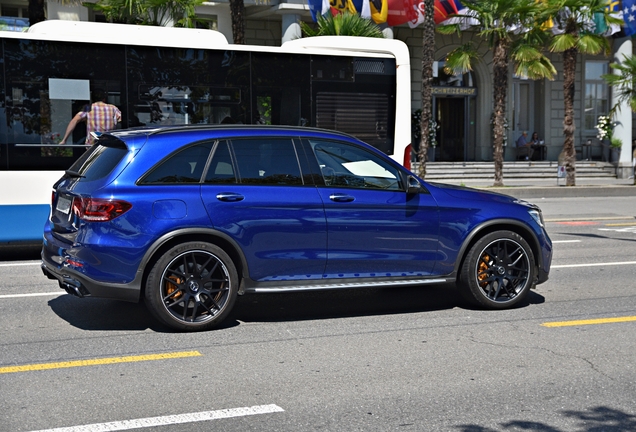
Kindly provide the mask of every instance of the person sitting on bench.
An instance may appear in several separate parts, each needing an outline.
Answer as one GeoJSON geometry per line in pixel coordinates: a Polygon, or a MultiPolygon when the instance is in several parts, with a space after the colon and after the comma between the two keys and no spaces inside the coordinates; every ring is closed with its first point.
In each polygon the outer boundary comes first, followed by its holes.
{"type": "Polygon", "coordinates": [[[534,150],[531,145],[531,143],[528,139],[528,131],[523,131],[522,135],[518,138],[516,142],[517,150],[517,158],[524,160],[531,160],[534,150]]]}

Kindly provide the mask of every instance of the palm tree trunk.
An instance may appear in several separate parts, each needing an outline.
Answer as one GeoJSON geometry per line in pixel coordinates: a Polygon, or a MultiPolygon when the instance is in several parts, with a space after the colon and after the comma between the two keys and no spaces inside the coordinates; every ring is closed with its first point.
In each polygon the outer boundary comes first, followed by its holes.
{"type": "Polygon", "coordinates": [[[575,186],[576,182],[576,165],[575,167],[576,156],[574,142],[575,121],[574,114],[575,76],[576,72],[576,50],[575,48],[564,51],[563,58],[564,66],[563,64],[564,80],[563,86],[564,92],[564,109],[565,111],[563,124],[564,142],[563,151],[566,173],[566,186],[575,186]]]}
{"type": "Polygon", "coordinates": [[[232,28],[233,44],[245,44],[244,16],[244,0],[230,0],[230,7],[232,24],[232,28]]]}
{"type": "Polygon", "coordinates": [[[498,187],[504,186],[503,179],[503,146],[505,130],[506,101],[508,70],[508,61],[509,41],[502,39],[498,39],[495,44],[493,52],[493,84],[494,98],[493,157],[495,169],[494,180],[494,186],[498,187]]]}
{"type": "Polygon", "coordinates": [[[421,92],[422,106],[422,112],[420,125],[421,131],[421,138],[418,156],[420,162],[419,166],[418,175],[423,179],[426,174],[426,164],[428,156],[430,126],[432,118],[432,86],[434,54],[434,48],[435,28],[435,24],[433,19],[434,13],[434,0],[424,0],[424,21],[422,24],[423,34],[422,38],[423,42],[422,53],[422,88],[421,92]]]}
{"type": "Polygon", "coordinates": [[[44,9],[45,5],[44,0],[29,0],[28,5],[29,21],[29,25],[31,26],[37,23],[45,20],[45,14],[44,9]]]}

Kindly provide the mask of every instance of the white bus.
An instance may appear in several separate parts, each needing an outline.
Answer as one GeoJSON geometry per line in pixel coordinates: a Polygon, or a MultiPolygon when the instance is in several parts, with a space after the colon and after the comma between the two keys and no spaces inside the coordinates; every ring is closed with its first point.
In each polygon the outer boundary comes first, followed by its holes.
{"type": "Polygon", "coordinates": [[[26,33],[0,32],[2,44],[2,104],[0,114],[0,244],[41,241],[43,225],[49,213],[51,186],[85,149],[85,131],[79,125],[63,147],[59,144],[72,117],[90,104],[91,92],[99,90],[108,94],[108,101],[122,110],[122,128],[146,125],[238,123],[251,124],[302,125],[337,130],[351,134],[376,147],[408,167],[410,163],[411,122],[409,53],[406,44],[397,40],[348,37],[312,37],[286,42],[280,47],[231,45],[219,31],[67,21],[46,21],[34,25],[26,33]]]}

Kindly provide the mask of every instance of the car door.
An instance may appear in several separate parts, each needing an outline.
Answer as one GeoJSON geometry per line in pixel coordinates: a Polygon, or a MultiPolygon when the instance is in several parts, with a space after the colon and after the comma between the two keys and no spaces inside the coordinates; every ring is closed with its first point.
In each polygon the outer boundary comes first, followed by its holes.
{"type": "Polygon", "coordinates": [[[422,193],[407,193],[405,185],[406,175],[386,158],[361,146],[350,143],[310,139],[308,142],[319,164],[326,184],[317,187],[325,207],[328,230],[326,278],[349,277],[387,277],[420,276],[433,274],[438,251],[439,213],[435,199],[422,188],[422,193]]]}
{"type": "Polygon", "coordinates": [[[321,279],[326,263],[326,222],[323,205],[310,174],[304,175],[297,156],[296,147],[291,138],[245,138],[219,142],[215,149],[201,191],[202,198],[214,228],[228,235],[241,247],[248,264],[250,278],[257,281],[300,280],[321,279]]]}

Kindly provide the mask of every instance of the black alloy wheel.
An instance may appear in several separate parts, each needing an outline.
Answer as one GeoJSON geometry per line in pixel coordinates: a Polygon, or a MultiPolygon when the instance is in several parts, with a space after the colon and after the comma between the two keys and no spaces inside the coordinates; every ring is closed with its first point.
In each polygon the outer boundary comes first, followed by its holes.
{"type": "Polygon", "coordinates": [[[175,329],[190,331],[208,330],[219,324],[231,310],[236,299],[238,280],[236,269],[231,259],[223,250],[212,244],[196,242],[191,242],[174,247],[161,257],[149,274],[145,295],[151,311],[160,321],[175,329]]]}
{"type": "Polygon", "coordinates": [[[522,301],[528,294],[535,280],[535,259],[532,250],[527,242],[519,235],[510,231],[499,231],[488,234],[476,242],[470,250],[461,269],[459,288],[466,299],[479,306],[494,309],[503,309],[511,307],[522,301]]]}

